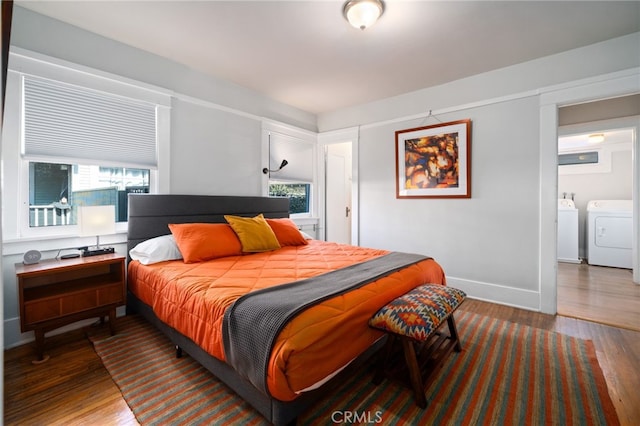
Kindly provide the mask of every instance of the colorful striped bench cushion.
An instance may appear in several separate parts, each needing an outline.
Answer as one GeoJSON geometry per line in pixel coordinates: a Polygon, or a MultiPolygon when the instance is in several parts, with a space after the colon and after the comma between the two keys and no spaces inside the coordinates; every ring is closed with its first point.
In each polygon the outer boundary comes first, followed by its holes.
{"type": "Polygon", "coordinates": [[[402,296],[393,300],[378,311],[369,321],[369,326],[385,331],[409,337],[419,341],[425,341],[461,303],[466,298],[466,294],[458,289],[438,284],[426,284],[415,288],[402,296]]]}

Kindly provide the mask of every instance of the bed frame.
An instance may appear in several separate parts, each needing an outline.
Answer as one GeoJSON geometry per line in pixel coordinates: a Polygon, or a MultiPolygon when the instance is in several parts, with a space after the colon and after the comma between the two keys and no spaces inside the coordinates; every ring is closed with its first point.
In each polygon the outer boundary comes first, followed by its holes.
{"type": "MultiPolygon", "coordinates": [[[[264,197],[181,195],[129,194],[127,253],[137,244],[145,240],[170,233],[168,223],[188,223],[192,222],[225,223],[224,214],[252,217],[261,213],[268,218],[278,218],[289,217],[289,200],[285,198],[264,197]]],[[[295,424],[296,417],[329,391],[334,388],[359,365],[365,361],[384,344],[383,338],[377,342],[333,379],[318,389],[303,394],[293,401],[286,402],[275,399],[261,392],[239,374],[229,365],[208,354],[191,340],[157,318],[150,307],[139,300],[132,293],[127,294],[127,314],[140,314],[160,330],[181,350],[185,351],[243,398],[271,423],[277,425],[295,424]]]]}

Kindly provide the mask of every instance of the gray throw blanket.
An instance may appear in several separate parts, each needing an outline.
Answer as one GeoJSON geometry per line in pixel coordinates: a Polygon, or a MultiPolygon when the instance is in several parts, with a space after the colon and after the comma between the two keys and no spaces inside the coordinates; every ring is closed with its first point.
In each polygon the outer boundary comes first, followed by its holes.
{"type": "Polygon", "coordinates": [[[239,298],[225,313],[223,324],[224,349],[227,362],[241,375],[248,379],[254,386],[268,395],[266,380],[266,373],[273,345],[280,332],[289,321],[302,310],[325,300],[361,286],[428,258],[422,255],[394,252],[386,255],[318,276],[249,293],[239,298]]]}

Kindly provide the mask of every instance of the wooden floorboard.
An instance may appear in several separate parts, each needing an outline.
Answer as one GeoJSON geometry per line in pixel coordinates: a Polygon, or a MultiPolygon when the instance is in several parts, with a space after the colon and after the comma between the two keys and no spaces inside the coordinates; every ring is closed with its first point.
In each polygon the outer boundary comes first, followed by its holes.
{"type": "MultiPolygon", "coordinates": [[[[48,338],[46,344],[46,353],[50,355],[49,361],[38,365],[31,364],[35,354],[33,345],[27,345],[5,351],[5,425],[137,425],[135,418],[82,330],[48,338]]],[[[608,385],[610,395],[623,425],[640,425],[640,332],[567,317],[547,315],[496,304],[467,299],[459,309],[565,334],[593,341],[599,361],[608,385]]]]}
{"type": "Polygon", "coordinates": [[[47,362],[35,365],[31,361],[35,359],[35,345],[26,345],[5,351],[4,378],[4,425],[138,425],[137,421],[85,335],[84,329],[46,338],[46,353],[51,357],[47,362]]]}
{"type": "Polygon", "coordinates": [[[559,315],[574,317],[634,330],[640,331],[640,285],[632,283],[632,271],[628,269],[596,266],[585,264],[558,263],[557,309],[559,315]]]}

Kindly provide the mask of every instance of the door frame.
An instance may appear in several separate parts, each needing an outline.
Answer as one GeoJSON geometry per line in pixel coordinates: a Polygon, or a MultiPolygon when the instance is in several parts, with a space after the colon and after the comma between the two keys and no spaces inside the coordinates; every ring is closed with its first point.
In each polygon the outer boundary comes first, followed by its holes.
{"type": "MultiPolygon", "coordinates": [[[[627,70],[569,83],[555,87],[545,89],[540,96],[539,122],[540,126],[540,169],[539,216],[540,220],[539,265],[539,306],[542,313],[557,314],[557,201],[558,179],[557,161],[558,135],[558,111],[559,107],[640,93],[640,68],[627,70]]],[[[639,178],[640,142],[637,133],[633,146],[633,177],[634,181],[633,192],[633,248],[634,282],[638,282],[637,272],[639,264],[638,241],[640,205],[640,185],[636,184],[639,178]]]]}
{"type": "Polygon", "coordinates": [[[358,173],[359,167],[359,158],[358,154],[359,150],[359,127],[352,127],[318,134],[318,139],[319,151],[324,155],[318,155],[318,175],[320,178],[318,182],[320,225],[318,238],[324,240],[326,236],[326,169],[325,158],[327,145],[350,142],[352,149],[352,182],[351,195],[352,199],[351,218],[351,245],[359,245],[359,177],[358,173]]]}

